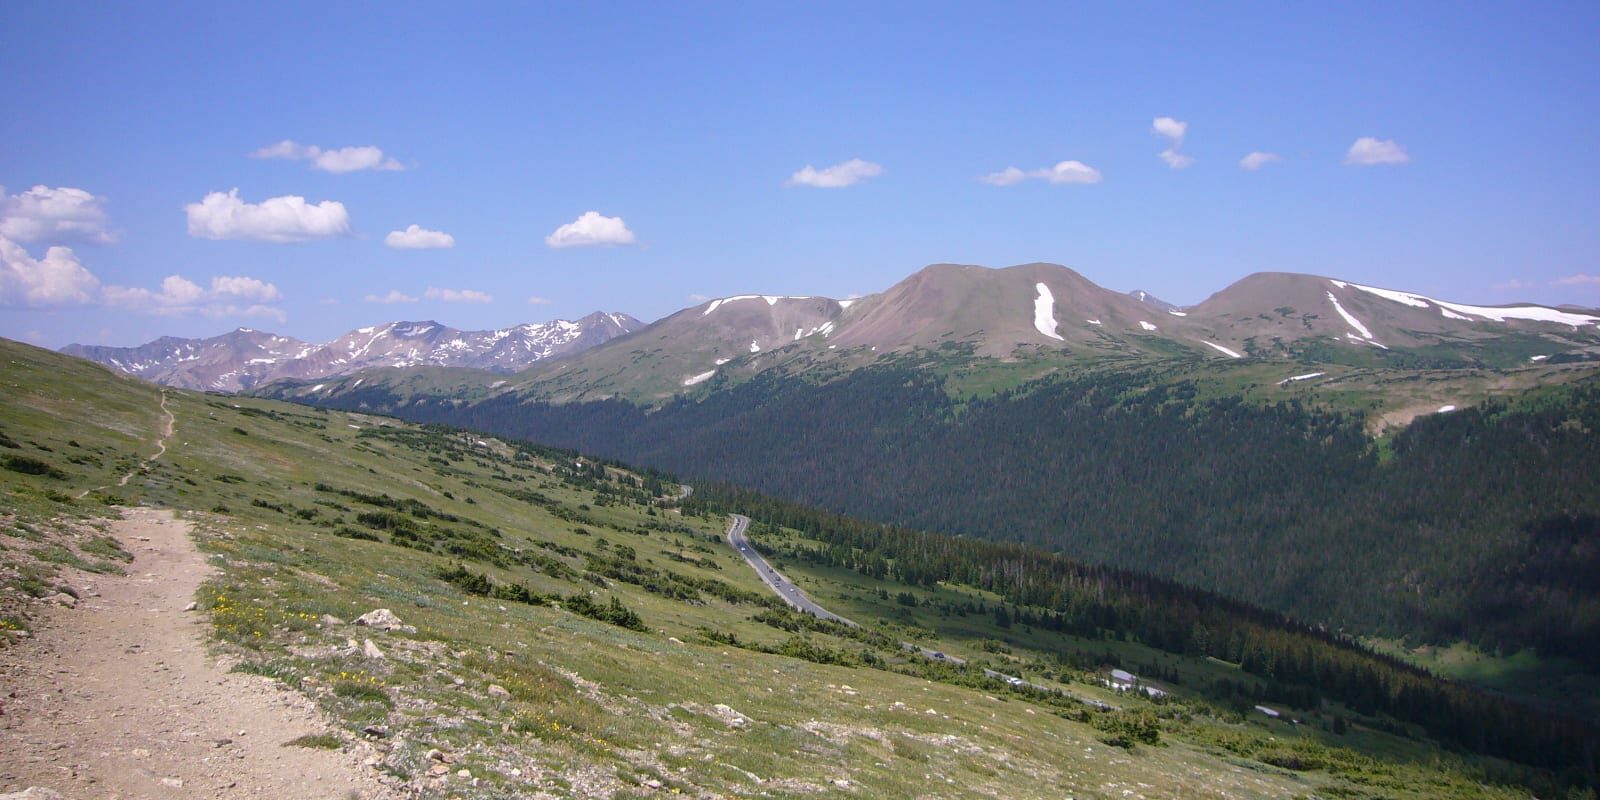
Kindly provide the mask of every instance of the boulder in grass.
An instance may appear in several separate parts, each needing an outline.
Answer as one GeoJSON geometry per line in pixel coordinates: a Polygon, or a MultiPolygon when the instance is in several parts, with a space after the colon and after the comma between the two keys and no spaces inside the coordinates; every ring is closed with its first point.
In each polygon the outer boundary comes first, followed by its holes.
{"type": "Polygon", "coordinates": [[[393,612],[386,608],[379,608],[365,614],[355,620],[355,624],[371,627],[378,630],[393,631],[400,631],[408,633],[416,633],[416,627],[404,624],[393,612]]]}

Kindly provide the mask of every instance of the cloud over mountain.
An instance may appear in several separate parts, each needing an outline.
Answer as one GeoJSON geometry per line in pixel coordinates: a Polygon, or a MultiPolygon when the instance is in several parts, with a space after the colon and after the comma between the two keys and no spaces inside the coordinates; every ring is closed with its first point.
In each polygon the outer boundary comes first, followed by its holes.
{"type": "Polygon", "coordinates": [[[634,234],[627,227],[623,219],[619,217],[606,217],[595,211],[587,211],[574,221],[560,226],[545,238],[546,245],[555,248],[590,246],[626,245],[635,242],[634,234]]]}
{"type": "Polygon", "coordinates": [[[190,236],[218,240],[241,240],[277,243],[288,243],[345,236],[351,232],[349,217],[344,205],[338,201],[326,200],[313,205],[300,196],[288,195],[270,198],[258,204],[244,202],[236,188],[226,193],[212,191],[199,202],[185,206],[190,236]]]}
{"type": "Polygon", "coordinates": [[[42,240],[79,239],[100,243],[110,243],[114,238],[106,229],[106,215],[101,206],[103,199],[79,188],[34,186],[27,191],[8,196],[0,185],[0,235],[17,242],[30,242],[42,240]]]}
{"type": "Polygon", "coordinates": [[[473,303],[484,304],[493,302],[493,296],[485,292],[468,289],[456,289],[429,287],[423,295],[427,299],[445,302],[462,303],[473,303]]]}

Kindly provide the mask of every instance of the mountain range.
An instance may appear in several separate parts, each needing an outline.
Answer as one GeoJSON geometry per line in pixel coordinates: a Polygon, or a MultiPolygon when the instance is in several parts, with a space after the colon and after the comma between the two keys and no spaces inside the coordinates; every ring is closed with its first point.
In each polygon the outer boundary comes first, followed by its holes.
{"type": "MultiPolygon", "coordinates": [[[[1071,363],[1170,358],[1268,363],[1289,361],[1362,365],[1513,367],[1600,357],[1600,312],[1522,304],[1502,306],[1471,305],[1310,275],[1275,273],[1253,274],[1184,310],[1140,292],[1126,294],[1105,289],[1063,265],[1030,264],[1000,269],[944,264],[926,267],[880,293],[854,299],[746,294],[715,299],[681,310],[632,333],[565,358],[545,360],[512,377],[452,370],[441,388],[441,374],[415,370],[367,374],[360,381],[410,385],[428,393],[511,393],[561,403],[616,397],[655,405],[681,395],[703,395],[772,369],[824,379],[891,357],[922,351],[942,354],[962,363],[1004,363],[1043,372],[1071,363]]],[[[317,388],[323,398],[341,392],[357,378],[317,388]]]]}
{"type": "Polygon", "coordinates": [[[458,381],[562,401],[615,396],[651,402],[711,388],[723,374],[735,380],[772,368],[847,370],[896,352],[956,350],[975,357],[1017,361],[1044,354],[1322,360],[1371,359],[1357,352],[1408,353],[1425,359],[1505,366],[1600,354],[1600,312],[1526,304],[1473,305],[1312,275],[1266,272],[1249,275],[1192,307],[1180,308],[1142,291],[1122,293],[1106,289],[1065,266],[1037,263],[1000,269],[954,264],[930,265],[876,295],[840,300],[817,296],[741,295],[711,299],[646,325],[624,314],[595,313],[574,322],[558,321],[491,331],[464,332],[432,322],[396,322],[359,329],[322,346],[246,329],[203,340],[163,338],[134,349],[70,345],[65,351],[165,385],[238,392],[282,379],[319,380],[384,367],[385,372],[365,379],[398,380],[391,368],[460,367],[483,371],[480,379],[458,374],[458,381]]]}
{"type": "Polygon", "coordinates": [[[426,365],[467,367],[498,373],[517,372],[542,359],[578,352],[643,327],[640,321],[626,314],[596,312],[575,321],[558,320],[494,330],[463,331],[432,321],[401,321],[360,328],[324,344],[312,344],[289,337],[243,328],[205,339],[163,337],[138,347],[114,347],[71,344],[61,351],[161,384],[190,389],[235,392],[283,378],[313,379],[347,374],[370,368],[400,368],[426,365]]]}

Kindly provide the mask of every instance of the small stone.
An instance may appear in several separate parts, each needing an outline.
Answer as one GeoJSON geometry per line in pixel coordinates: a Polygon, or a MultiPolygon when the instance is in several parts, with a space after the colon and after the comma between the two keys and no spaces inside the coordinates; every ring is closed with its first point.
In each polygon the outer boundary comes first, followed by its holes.
{"type": "Polygon", "coordinates": [[[511,696],[509,691],[504,687],[497,684],[491,684],[488,688],[488,693],[491,697],[508,698],[511,696]]]}
{"type": "Polygon", "coordinates": [[[467,769],[463,768],[456,772],[456,777],[465,779],[472,777],[471,772],[467,769]]]}
{"type": "Polygon", "coordinates": [[[383,738],[389,736],[389,730],[386,726],[376,725],[369,725],[361,729],[364,734],[378,738],[383,738]]]}
{"type": "Polygon", "coordinates": [[[449,770],[448,766],[441,764],[436,764],[428,769],[428,775],[436,777],[440,777],[448,774],[449,770]]]}
{"type": "Polygon", "coordinates": [[[366,657],[376,660],[381,660],[385,658],[384,654],[371,639],[365,639],[363,646],[363,652],[366,657]]]}
{"type": "Polygon", "coordinates": [[[55,791],[47,788],[34,786],[19,792],[0,794],[0,800],[62,800],[62,795],[55,791]]]}
{"type": "Polygon", "coordinates": [[[167,777],[160,780],[160,781],[164,786],[172,788],[180,788],[184,785],[184,781],[180,778],[167,777]]]}
{"type": "Polygon", "coordinates": [[[429,760],[442,762],[446,760],[445,755],[440,749],[431,749],[426,753],[426,758],[429,760]]]}
{"type": "Polygon", "coordinates": [[[662,782],[656,779],[649,779],[644,781],[644,785],[652,789],[659,789],[663,786],[662,782]]]}
{"type": "Polygon", "coordinates": [[[329,614],[323,614],[320,618],[321,623],[330,627],[341,626],[345,624],[344,621],[339,618],[329,614]]]}
{"type": "Polygon", "coordinates": [[[198,606],[197,602],[189,602],[183,609],[184,612],[191,612],[197,610],[198,606]]]}
{"type": "Polygon", "coordinates": [[[76,597],[63,592],[55,594],[46,598],[46,602],[54,603],[69,608],[74,608],[78,602],[76,597]]]}
{"type": "Polygon", "coordinates": [[[214,746],[219,747],[223,747],[232,744],[233,740],[230,738],[221,738],[214,741],[214,746]]]}

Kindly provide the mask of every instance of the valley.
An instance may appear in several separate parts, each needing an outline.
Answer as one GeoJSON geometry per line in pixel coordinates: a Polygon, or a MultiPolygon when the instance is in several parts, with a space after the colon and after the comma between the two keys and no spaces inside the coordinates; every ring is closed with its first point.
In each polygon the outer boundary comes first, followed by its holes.
{"type": "MultiPolygon", "coordinates": [[[[706,484],[686,494],[668,476],[510,440],[351,412],[167,390],[174,431],[163,457],[152,460],[163,427],[159,389],[25,346],[5,343],[0,389],[9,468],[0,474],[9,513],[1,550],[7,639],[42,623],[37,601],[94,574],[142,569],[111,554],[96,531],[130,504],[176,509],[218,574],[199,589],[198,608],[231,669],[277,681],[315,706],[330,727],[315,746],[373,755],[364,766],[386,790],[424,797],[705,794],[943,796],[1268,797],[1354,793],[1395,797],[1515,797],[1556,780],[1556,771],[1488,756],[1440,749],[1437,728],[1325,699],[1261,678],[1260,666],[1157,647],[1150,635],[1103,615],[1092,629],[1055,627],[1073,605],[1023,597],[975,572],[941,573],[893,547],[946,548],[948,540],[896,533],[878,545],[842,550],[834,537],[865,527],[706,484]],[[724,538],[728,512],[750,515],[750,540],[819,605],[863,624],[857,630],[787,611],[724,538]],[[1105,712],[985,675],[985,668],[1119,707],[1105,712]],[[1106,686],[1111,668],[1133,673],[1169,694],[1143,697],[1106,686]],[[373,627],[351,623],[376,608],[388,608],[398,621],[373,627]],[[901,640],[952,656],[945,664],[902,650],[901,640]]],[[[1155,612],[1173,591],[1088,570],[1072,581],[1155,612]]],[[[1247,624],[1311,646],[1306,635],[1216,599],[1199,603],[1217,624],[1247,624]]]]}

